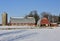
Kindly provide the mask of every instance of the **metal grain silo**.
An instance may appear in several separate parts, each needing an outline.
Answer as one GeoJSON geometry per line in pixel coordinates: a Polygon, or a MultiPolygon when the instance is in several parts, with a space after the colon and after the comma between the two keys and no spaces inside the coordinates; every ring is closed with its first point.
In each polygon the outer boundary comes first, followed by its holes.
{"type": "Polygon", "coordinates": [[[3,26],[7,25],[7,13],[5,11],[2,15],[2,24],[3,26]]]}

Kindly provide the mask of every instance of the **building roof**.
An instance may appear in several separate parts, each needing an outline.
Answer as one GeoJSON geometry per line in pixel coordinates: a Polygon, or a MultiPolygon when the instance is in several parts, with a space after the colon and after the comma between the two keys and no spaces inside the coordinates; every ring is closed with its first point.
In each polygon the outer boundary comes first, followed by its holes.
{"type": "Polygon", "coordinates": [[[33,17],[23,18],[18,17],[20,18],[15,17],[11,17],[10,20],[11,23],[35,23],[35,19],[33,17]]]}

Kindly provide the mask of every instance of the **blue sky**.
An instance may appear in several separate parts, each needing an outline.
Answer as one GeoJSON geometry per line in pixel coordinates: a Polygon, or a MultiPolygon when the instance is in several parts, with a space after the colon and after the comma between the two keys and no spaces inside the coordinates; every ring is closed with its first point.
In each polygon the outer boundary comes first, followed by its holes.
{"type": "MultiPolygon", "coordinates": [[[[37,11],[40,16],[40,13],[45,12],[43,11],[48,12],[54,15],[55,13],[55,15],[59,15],[60,11],[60,0],[0,0],[0,20],[1,20],[1,15],[3,12],[7,12],[8,14],[8,19],[12,16],[17,16],[15,17],[19,16],[17,17],[22,17],[28,14],[29,14],[30,11],[37,10],[37,11]]],[[[0,22],[1,22],[1,21],[0,21],[0,22]]]]}

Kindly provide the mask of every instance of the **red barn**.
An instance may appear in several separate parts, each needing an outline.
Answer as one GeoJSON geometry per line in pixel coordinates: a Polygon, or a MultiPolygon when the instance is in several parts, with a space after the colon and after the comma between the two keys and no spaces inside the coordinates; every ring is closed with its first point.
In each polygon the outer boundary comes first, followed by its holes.
{"type": "Polygon", "coordinates": [[[40,22],[40,26],[49,26],[50,24],[49,20],[46,18],[42,18],[40,22]]]}

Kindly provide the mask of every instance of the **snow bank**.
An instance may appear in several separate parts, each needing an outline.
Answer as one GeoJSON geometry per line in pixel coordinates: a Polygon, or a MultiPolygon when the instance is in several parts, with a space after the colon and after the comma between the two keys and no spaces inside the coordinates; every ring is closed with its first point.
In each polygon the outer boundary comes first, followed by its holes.
{"type": "Polygon", "coordinates": [[[0,29],[8,29],[6,28],[10,29],[8,28],[15,29],[37,29],[41,28],[42,29],[43,28],[44,29],[48,28],[47,29],[59,28],[60,28],[60,27],[41,27],[29,26],[0,26],[0,29]]]}
{"type": "Polygon", "coordinates": [[[37,27],[31,26],[0,26],[0,30],[4,30],[15,29],[32,29],[37,27]]]}

